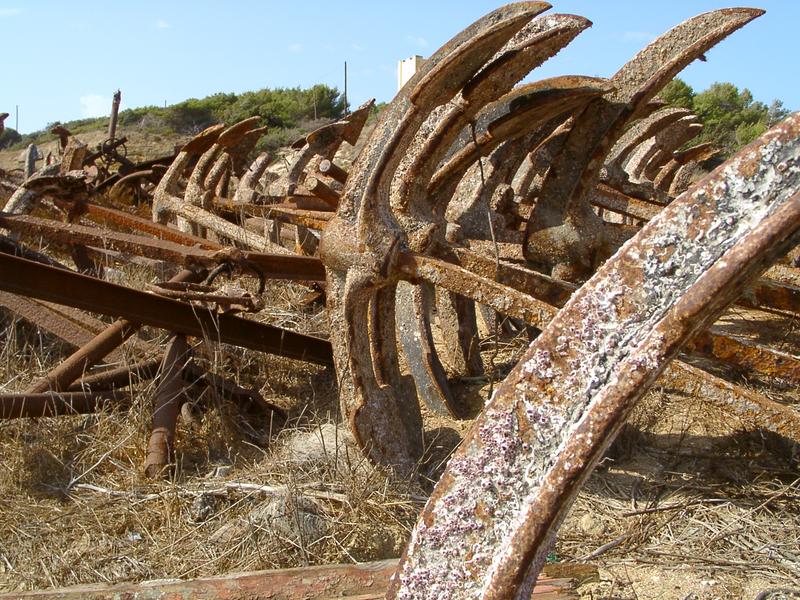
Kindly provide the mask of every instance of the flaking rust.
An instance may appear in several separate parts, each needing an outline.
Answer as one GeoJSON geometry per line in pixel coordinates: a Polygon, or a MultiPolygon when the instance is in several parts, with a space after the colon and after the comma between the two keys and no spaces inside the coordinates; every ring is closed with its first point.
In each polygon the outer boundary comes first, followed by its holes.
{"type": "Polygon", "coordinates": [[[635,403],[692,333],[715,318],[752,278],[797,241],[800,220],[800,114],[795,114],[676,200],[617,253],[569,302],[531,347],[496,393],[451,461],[418,522],[388,598],[525,598],[529,595],[558,526],[582,482],[635,403]]]}

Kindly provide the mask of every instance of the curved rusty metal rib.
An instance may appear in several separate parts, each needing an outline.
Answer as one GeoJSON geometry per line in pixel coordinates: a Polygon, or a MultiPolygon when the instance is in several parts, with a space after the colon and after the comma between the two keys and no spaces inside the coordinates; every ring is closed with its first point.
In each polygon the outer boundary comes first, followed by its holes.
{"type": "MultiPolygon", "coordinates": [[[[524,87],[505,96],[487,112],[496,118],[486,126],[486,132],[453,157],[444,168],[453,182],[457,182],[458,170],[453,167],[465,164],[464,157],[479,158],[481,153],[500,145],[519,154],[519,150],[513,148],[513,141],[552,118],[553,114],[569,111],[608,90],[605,80],[566,77],[524,87]]],[[[429,284],[423,282],[416,288],[404,289],[403,298],[398,298],[398,323],[400,339],[412,370],[419,395],[433,410],[457,417],[464,417],[468,411],[450,393],[445,374],[433,343],[432,322],[435,292],[429,284]]],[[[503,202],[503,193],[511,190],[504,182],[509,180],[514,170],[514,160],[499,150],[490,154],[485,164],[472,166],[455,195],[451,190],[453,185],[442,185],[440,198],[433,201],[436,212],[447,208],[448,229],[453,224],[458,226],[460,235],[475,239],[491,239],[490,218],[496,231],[505,231],[506,225],[497,202],[503,202]]],[[[469,367],[467,374],[481,374],[482,368],[477,351],[477,327],[474,307],[469,300],[450,294],[440,295],[436,305],[440,314],[439,325],[451,363],[469,367]]],[[[453,257],[443,255],[441,248],[437,253],[450,261],[453,257]]]]}
{"type": "MultiPolygon", "coordinates": [[[[215,141],[199,158],[189,178],[183,198],[186,203],[208,210],[212,208],[213,200],[216,186],[222,178],[225,170],[230,163],[229,150],[239,144],[261,121],[261,117],[255,116],[241,121],[223,130],[215,141]]],[[[178,229],[185,232],[206,237],[206,232],[204,227],[193,222],[182,215],[177,215],[178,229]]]]}
{"type": "Polygon", "coordinates": [[[585,199],[596,183],[606,155],[630,122],[638,117],[641,110],[681,69],[731,33],[765,12],[757,9],[735,8],[705,13],[684,22],[660,37],[639,53],[611,78],[616,90],[606,98],[594,101],[578,118],[569,133],[563,149],[545,180],[536,207],[526,227],[525,257],[541,269],[553,271],[557,276],[573,280],[585,279],[593,271],[595,260],[594,253],[603,245],[601,224],[585,199]]]}
{"type": "Polygon", "coordinates": [[[607,80],[576,76],[565,76],[544,80],[517,88],[486,108],[478,117],[478,121],[488,121],[484,131],[479,131],[435,173],[428,187],[428,194],[433,198],[437,213],[446,214],[449,222],[458,222],[458,216],[479,211],[480,232],[464,231],[465,236],[488,239],[485,212],[489,205],[488,200],[482,204],[480,200],[490,198],[500,183],[508,182],[529,149],[550,132],[550,127],[566,118],[568,114],[578,111],[594,98],[610,91],[611,87],[607,80]],[[483,164],[483,178],[480,177],[480,166],[475,163],[483,156],[489,156],[483,164]],[[471,193],[464,189],[457,190],[458,185],[474,189],[471,193]]]}
{"type": "MultiPolygon", "coordinates": [[[[497,231],[505,231],[506,225],[499,203],[512,201],[506,197],[511,190],[505,183],[513,174],[516,163],[513,156],[524,156],[525,144],[549,131],[542,123],[555,122],[553,116],[574,110],[609,90],[608,81],[600,79],[569,76],[547,80],[515,89],[482,111],[476,117],[481,133],[459,137],[467,144],[453,155],[428,184],[428,200],[404,225],[420,230],[426,215],[433,221],[447,210],[448,232],[454,224],[458,229],[457,236],[490,239],[490,217],[497,231]],[[475,160],[490,153],[485,164],[475,165],[475,160]]],[[[404,287],[398,300],[397,316],[400,339],[421,398],[435,411],[457,417],[464,417],[469,411],[450,394],[444,369],[433,344],[432,313],[435,304],[439,316],[438,320],[443,339],[459,341],[443,348],[450,364],[464,367],[460,374],[479,375],[483,370],[477,348],[477,326],[474,306],[470,300],[451,293],[440,294],[434,304],[435,291],[431,285],[422,281],[417,288],[404,287]]],[[[575,35],[587,23],[570,15],[556,15],[546,21],[567,34],[533,36],[549,45],[575,35]]],[[[418,182],[423,184],[428,174],[423,173],[418,182]]],[[[454,261],[454,256],[444,256],[439,250],[440,257],[454,261]]]]}
{"type": "Polygon", "coordinates": [[[394,308],[395,284],[389,275],[396,251],[405,244],[402,230],[390,212],[389,190],[401,159],[421,125],[435,108],[449,101],[490,58],[534,16],[550,5],[539,2],[524,2],[504,7],[479,20],[432,55],[384,111],[371,137],[355,162],[342,195],[336,216],[321,235],[320,254],[328,270],[327,301],[332,330],[342,332],[333,339],[343,415],[348,422],[358,443],[372,460],[407,472],[411,470],[420,451],[419,408],[415,398],[396,392],[402,388],[396,360],[394,308]]]}
{"type": "Polygon", "coordinates": [[[756,275],[800,240],[800,116],[797,112],[671,204],[582,287],[531,347],[497,392],[453,458],[422,513],[387,598],[503,599],[528,597],[557,530],[579,488],[637,400],[691,335],[714,319],[756,275]]]}
{"type": "MultiPolygon", "coordinates": [[[[559,111],[570,109],[577,100],[556,103],[554,98],[568,96],[566,81],[560,80],[560,86],[536,85],[509,93],[512,87],[529,72],[554,55],[591,24],[588,20],[572,15],[554,15],[536,18],[522,28],[463,88],[455,98],[432,113],[421,126],[398,168],[401,175],[389,198],[395,216],[408,234],[410,247],[422,251],[430,247],[433,240],[444,241],[446,231],[442,217],[444,203],[426,194],[432,176],[455,142],[466,139],[477,151],[478,145],[465,128],[476,120],[489,121],[483,140],[485,146],[495,145],[504,138],[522,135],[548,114],[536,114],[536,107],[556,106],[559,111]],[[501,96],[493,110],[480,112],[483,107],[501,96]],[[518,127],[525,120],[526,126],[518,127]]],[[[450,392],[445,372],[434,346],[431,322],[436,301],[434,287],[423,283],[415,287],[404,284],[398,290],[398,304],[396,312],[398,334],[420,397],[435,411],[460,416],[466,415],[466,409],[457,403],[450,392]]],[[[473,325],[474,317],[462,313],[465,319],[445,320],[443,324],[458,325],[458,330],[444,333],[462,341],[463,361],[469,364],[475,342],[462,335],[462,328],[473,325]]],[[[583,98],[577,93],[579,103],[583,98]]]]}
{"type": "MultiPolygon", "coordinates": [[[[524,155],[525,143],[532,144],[530,130],[548,130],[541,124],[553,120],[553,116],[574,110],[609,89],[607,80],[570,76],[556,78],[517,88],[483,110],[476,119],[483,131],[478,135],[467,137],[465,146],[451,156],[428,184],[429,203],[437,218],[447,210],[448,230],[453,223],[459,228],[458,236],[491,239],[488,218],[491,214],[497,229],[505,230],[505,223],[492,202],[495,190],[511,177],[515,168],[514,155],[524,155]],[[477,166],[475,160],[486,154],[491,154],[485,164],[477,166]],[[460,180],[466,184],[456,192],[460,180]]],[[[433,410],[457,417],[464,417],[468,411],[450,393],[443,368],[434,347],[431,327],[434,291],[430,285],[422,282],[418,289],[410,288],[403,290],[403,298],[399,298],[398,319],[400,338],[410,364],[414,364],[414,376],[419,395],[433,410]]],[[[449,293],[439,295],[436,304],[443,338],[460,342],[444,348],[449,364],[464,368],[459,373],[470,375],[482,374],[482,365],[477,349],[477,328],[474,305],[467,299],[449,293]]],[[[574,32],[586,24],[568,15],[555,15],[550,22],[558,24],[563,31],[574,32]]]]}
{"type": "MultiPolygon", "coordinates": [[[[290,253],[285,248],[224,219],[200,206],[196,206],[191,200],[198,199],[200,204],[213,201],[215,190],[205,190],[204,182],[213,168],[217,157],[226,153],[259,128],[253,128],[261,118],[254,117],[242,121],[227,128],[222,125],[210,127],[188,143],[177,156],[156,188],[153,201],[153,220],[163,225],[168,222],[170,214],[175,214],[184,229],[204,228],[249,249],[284,254],[290,253]],[[184,197],[181,197],[180,180],[193,157],[199,154],[201,155],[191,174],[184,197]]],[[[212,181],[216,184],[218,174],[212,174],[212,181]]]]}
{"type": "Polygon", "coordinates": [[[327,159],[332,160],[343,142],[347,142],[354,146],[374,105],[374,100],[369,100],[345,118],[333,123],[321,127],[313,131],[304,137],[297,140],[291,147],[300,151],[294,157],[287,173],[271,186],[273,195],[293,195],[301,183],[309,163],[317,156],[327,159]]]}
{"type": "Polygon", "coordinates": [[[220,134],[225,129],[224,125],[219,124],[209,127],[185,144],[173,161],[156,188],[153,196],[152,215],[153,221],[165,225],[168,221],[170,212],[169,207],[173,200],[179,200],[181,191],[179,185],[180,180],[193,157],[203,154],[215,143],[220,134]]]}
{"type": "Polygon", "coordinates": [[[631,152],[639,145],[679,119],[693,114],[688,109],[672,107],[668,107],[655,112],[633,124],[617,141],[609,152],[605,161],[605,168],[609,170],[621,169],[631,152]]]}
{"type": "Polygon", "coordinates": [[[674,179],[682,166],[686,165],[693,162],[702,162],[716,155],[719,151],[713,142],[707,142],[696,145],[681,152],[675,152],[670,160],[664,166],[653,180],[654,187],[659,190],[668,191],[674,179]]]}
{"type": "Polygon", "coordinates": [[[679,148],[702,133],[704,126],[700,123],[688,125],[684,131],[675,131],[674,134],[670,128],[670,136],[665,136],[667,139],[660,140],[658,149],[646,164],[642,172],[643,179],[653,182],[661,169],[672,159],[672,155],[679,148]]]}
{"type": "Polygon", "coordinates": [[[254,160],[242,176],[233,197],[233,204],[248,204],[252,203],[258,198],[259,194],[257,187],[259,181],[264,174],[271,161],[269,153],[263,152],[254,160]]]}
{"type": "MultiPolygon", "coordinates": [[[[476,75],[466,82],[459,94],[445,106],[432,113],[420,128],[398,168],[399,172],[409,174],[400,178],[391,198],[391,204],[401,222],[410,219],[405,229],[417,227],[424,221],[433,221],[433,207],[426,194],[430,179],[458,137],[472,142],[470,132],[464,129],[476,118],[483,107],[510,92],[512,87],[532,70],[557,53],[592,23],[587,20],[573,15],[551,15],[534,19],[519,31],[476,75]]],[[[515,96],[502,106],[510,112],[515,96]]],[[[426,243],[424,239],[415,250],[422,250],[426,243]]],[[[501,120],[496,127],[503,126],[501,120]]]]}
{"type": "Polygon", "coordinates": [[[680,119],[654,136],[648,143],[642,144],[643,152],[635,152],[636,160],[632,157],[624,166],[633,181],[652,180],[651,164],[655,161],[657,167],[662,165],[670,154],[684,143],[697,136],[702,131],[703,126],[694,114],[680,119]]]}

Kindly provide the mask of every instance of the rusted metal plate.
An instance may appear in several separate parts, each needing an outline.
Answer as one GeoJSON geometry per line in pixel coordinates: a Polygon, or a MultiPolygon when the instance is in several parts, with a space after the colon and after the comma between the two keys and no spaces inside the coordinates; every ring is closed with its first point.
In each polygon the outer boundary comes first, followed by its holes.
{"type": "Polygon", "coordinates": [[[533,344],[491,400],[453,458],[420,517],[388,598],[526,598],[532,589],[558,527],[585,478],[624,422],[626,415],[694,331],[711,322],[741,291],[746,283],[800,240],[800,116],[799,112],[777,126],[666,208],[579,290],[533,344]]]}
{"type": "Polygon", "coordinates": [[[39,328],[54,335],[71,346],[78,347],[90,341],[94,334],[74,322],[51,310],[45,306],[27,298],[4,292],[0,292],[0,305],[39,328]]]}

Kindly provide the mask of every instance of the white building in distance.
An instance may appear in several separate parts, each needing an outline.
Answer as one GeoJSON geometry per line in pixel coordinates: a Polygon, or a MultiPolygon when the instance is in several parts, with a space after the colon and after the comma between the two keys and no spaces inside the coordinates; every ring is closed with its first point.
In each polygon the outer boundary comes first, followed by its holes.
{"type": "Polygon", "coordinates": [[[405,84],[417,71],[422,64],[424,59],[421,55],[416,55],[399,61],[397,70],[398,92],[405,84]]]}

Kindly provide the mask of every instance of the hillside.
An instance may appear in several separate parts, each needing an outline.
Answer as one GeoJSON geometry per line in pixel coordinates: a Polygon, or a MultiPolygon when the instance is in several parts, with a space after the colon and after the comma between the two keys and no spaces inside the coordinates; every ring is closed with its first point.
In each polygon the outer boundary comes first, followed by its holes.
{"type": "MultiPolygon", "coordinates": [[[[260,116],[269,129],[255,150],[274,149],[288,145],[303,134],[342,116],[344,112],[344,99],[337,88],[319,84],[308,88],[289,88],[263,89],[240,94],[220,93],[200,99],[189,99],[171,106],[130,108],[120,111],[116,137],[127,137],[128,158],[136,162],[171,153],[175,147],[209,125],[220,122],[233,123],[252,116],[260,116]]],[[[8,171],[22,168],[22,155],[29,144],[35,143],[44,157],[49,152],[58,155],[58,138],[49,130],[59,123],[92,148],[106,139],[108,116],[50,124],[42,130],[23,135],[7,127],[0,137],[0,169],[8,171]]]]}

